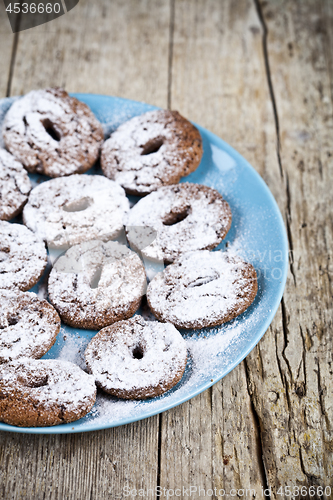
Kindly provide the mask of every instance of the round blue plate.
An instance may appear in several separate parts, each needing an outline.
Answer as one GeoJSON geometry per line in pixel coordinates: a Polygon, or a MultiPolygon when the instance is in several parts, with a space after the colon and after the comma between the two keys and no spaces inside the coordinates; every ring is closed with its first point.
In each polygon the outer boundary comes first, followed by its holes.
{"type": "MultiPolygon", "coordinates": [[[[278,207],[270,191],[262,179],[245,159],[231,147],[218,137],[204,128],[198,126],[203,139],[204,154],[199,167],[195,172],[181,180],[204,184],[216,188],[230,204],[233,217],[232,227],[219,249],[237,254],[253,264],[258,274],[258,292],[254,302],[243,314],[234,320],[219,327],[182,333],[188,345],[189,359],[183,378],[175,387],[162,396],[148,401],[124,401],[99,393],[94,408],[87,416],[73,423],[53,427],[31,428],[20,428],[0,423],[0,430],[36,434],[73,433],[103,429],[137,421],[167,410],[184,402],[204,391],[223,377],[241,362],[259,341],[269,326],[276,312],[282,296],[286,280],[288,261],[288,248],[285,227],[278,207]]],[[[106,137],[122,123],[132,117],[157,108],[146,104],[114,97],[88,94],[73,94],[89,106],[103,124],[106,137]]],[[[96,332],[74,329],[63,326],[53,347],[44,357],[64,359],[75,362],[84,368],[83,352],[88,342],[96,332]]],[[[0,120],[13,102],[14,98],[0,100],[0,120]]],[[[33,290],[41,296],[45,291],[45,281],[41,281],[33,290]]],[[[91,173],[102,173],[95,167],[91,173]]],[[[37,176],[31,176],[35,182],[37,176]]],[[[144,314],[148,311],[138,311],[144,314]]]]}

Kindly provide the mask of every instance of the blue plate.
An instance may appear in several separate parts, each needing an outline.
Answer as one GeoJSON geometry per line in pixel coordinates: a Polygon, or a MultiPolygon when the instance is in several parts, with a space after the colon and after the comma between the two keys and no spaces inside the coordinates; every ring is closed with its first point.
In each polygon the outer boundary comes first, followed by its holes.
{"type": "MultiPolygon", "coordinates": [[[[98,430],[130,423],[163,412],[192,398],[210,387],[237,366],[255,346],[268,328],[276,312],[282,296],[286,280],[288,263],[288,248],[285,227],[278,207],[270,191],[262,179],[245,159],[231,147],[218,137],[204,128],[198,126],[203,139],[204,153],[200,166],[196,171],[181,180],[204,184],[216,188],[230,204],[233,216],[232,228],[219,248],[240,255],[255,266],[258,276],[258,292],[254,302],[244,313],[234,320],[219,327],[197,331],[182,332],[188,345],[189,359],[183,378],[175,387],[162,396],[148,401],[124,401],[99,393],[94,408],[87,416],[73,423],[41,428],[20,428],[0,423],[0,430],[39,434],[73,433],[98,430]]],[[[157,108],[146,104],[114,97],[86,94],[73,94],[79,99],[86,102],[103,124],[106,136],[131,117],[157,108]]],[[[96,332],[74,329],[63,326],[53,347],[43,358],[67,359],[84,367],[83,352],[88,342],[96,332]]],[[[0,120],[13,102],[13,98],[0,100],[0,120]]],[[[42,281],[32,291],[39,292],[46,283],[42,281]]]]}

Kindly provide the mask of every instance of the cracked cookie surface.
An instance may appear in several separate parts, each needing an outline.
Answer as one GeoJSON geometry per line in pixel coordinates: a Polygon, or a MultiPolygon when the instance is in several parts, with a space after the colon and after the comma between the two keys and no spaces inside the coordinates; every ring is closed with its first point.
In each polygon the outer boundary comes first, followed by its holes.
{"type": "Polygon", "coordinates": [[[190,251],[215,248],[223,239],[231,226],[231,211],[229,205],[216,190],[203,185],[188,183],[182,183],[178,185],[163,187],[143,198],[131,209],[128,217],[126,231],[129,242],[135,250],[140,250],[145,258],[156,260],[163,260],[168,263],[173,261],[183,253],[190,251]],[[154,241],[147,246],[147,237],[141,227],[149,227],[156,235],[154,241]]]}
{"type": "Polygon", "coordinates": [[[30,173],[39,173],[54,177],[86,172],[96,162],[104,138],[102,126],[87,105],[73,97],[69,96],[62,88],[49,88],[42,90],[33,90],[13,103],[5,117],[3,125],[3,138],[7,148],[24,166],[30,173]]]}
{"type": "Polygon", "coordinates": [[[155,276],[148,286],[147,293],[148,304],[155,316],[161,321],[170,322],[178,328],[193,329],[216,326],[231,320],[246,310],[254,300],[257,292],[257,278],[255,270],[252,265],[235,256],[230,256],[227,252],[202,250],[188,253],[183,255],[163,271],[155,276]]]}
{"type": "Polygon", "coordinates": [[[31,231],[23,225],[10,223],[5,221],[0,221],[0,289],[18,289],[22,291],[27,291],[36,284],[42,275],[47,264],[47,253],[44,243],[31,231]]]}
{"type": "Polygon", "coordinates": [[[201,136],[198,129],[176,111],[162,110],[155,110],[133,118],[120,126],[103,145],[101,155],[101,165],[104,173],[107,177],[116,181],[123,186],[127,193],[141,196],[149,193],[164,185],[177,184],[181,177],[188,175],[198,167],[203,153],[201,136]]]}
{"type": "Polygon", "coordinates": [[[37,360],[26,358],[18,360],[1,365],[0,374],[0,421],[13,425],[26,427],[51,426],[75,421],[83,417],[90,411],[96,400],[96,389],[94,378],[76,365],[67,361],[53,360],[37,360]]]}
{"type": "Polygon", "coordinates": [[[27,173],[22,164],[15,159],[13,155],[0,147],[0,220],[8,221],[18,215],[22,210],[28,199],[29,192],[31,191],[32,187],[30,180],[27,173]]]}
{"type": "Polygon", "coordinates": [[[106,240],[116,238],[123,229],[124,219],[129,209],[129,202],[122,187],[101,175],[74,175],[67,177],[49,180],[41,184],[32,190],[28,202],[23,211],[23,222],[52,248],[67,248],[71,246],[90,239],[101,239],[106,240]]]}
{"type": "Polygon", "coordinates": [[[85,357],[89,371],[95,376],[96,384],[106,392],[115,396],[125,399],[143,399],[155,397],[167,391],[179,382],[183,375],[187,359],[187,349],[185,341],[173,325],[157,322],[145,321],[141,316],[137,315],[126,321],[121,321],[103,329],[90,341],[85,352],[85,357]]]}
{"type": "Polygon", "coordinates": [[[55,309],[45,300],[39,299],[37,295],[33,293],[4,290],[0,290],[0,363],[12,361],[21,357],[30,357],[36,359],[40,358],[53,346],[60,329],[60,318],[55,309]]]}
{"type": "Polygon", "coordinates": [[[48,287],[49,299],[59,313],[63,321],[70,326],[87,329],[100,329],[117,321],[131,317],[140,305],[142,297],[146,290],[146,276],[144,267],[138,255],[125,246],[113,241],[105,242],[94,240],[72,247],[56,261],[49,277],[48,287]]]}

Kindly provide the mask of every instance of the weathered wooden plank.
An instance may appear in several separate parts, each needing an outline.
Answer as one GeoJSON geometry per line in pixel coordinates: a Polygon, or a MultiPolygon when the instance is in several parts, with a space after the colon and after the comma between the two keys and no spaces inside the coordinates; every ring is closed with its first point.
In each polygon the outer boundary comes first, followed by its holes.
{"type": "MultiPolygon", "coordinates": [[[[322,6],[314,1],[276,2],[262,2],[260,9],[267,31],[267,49],[273,93],[275,97],[280,145],[281,168],[286,186],[287,201],[285,214],[287,222],[292,255],[282,312],[284,329],[274,324],[255,350],[246,358],[251,392],[260,422],[265,467],[273,498],[287,498],[286,487],[333,486],[332,433],[333,418],[332,365],[332,290],[331,285],[332,263],[332,227],[330,186],[332,182],[332,107],[330,79],[332,45],[325,26],[329,21],[322,6]]],[[[326,13],[331,9],[327,3],[326,13]]]]}
{"type": "Polygon", "coordinates": [[[131,490],[137,488],[154,489],[156,485],[157,463],[156,443],[158,439],[158,428],[155,418],[130,425],[98,432],[69,435],[23,435],[8,433],[1,433],[1,442],[0,459],[2,474],[0,486],[0,494],[2,499],[51,499],[62,500],[66,498],[94,499],[105,498],[120,499],[124,498],[124,487],[128,486],[131,490]]]}
{"type": "MultiPolygon", "coordinates": [[[[293,256],[284,305],[260,344],[246,360],[247,380],[243,364],[212,389],[162,417],[160,483],[166,487],[195,484],[205,489],[212,487],[256,488],[259,495],[264,480],[260,471],[261,448],[257,441],[256,425],[247,391],[248,384],[260,426],[266,476],[274,498],[284,498],[276,493],[280,486],[332,484],[332,404],[331,277],[332,224],[329,209],[330,205],[332,113],[332,4],[310,2],[262,3],[264,20],[268,28],[267,46],[281,142],[281,178],[276,151],[277,140],[261,44],[264,33],[253,4],[249,2],[190,2],[176,1],[172,69],[171,104],[184,114],[218,133],[247,157],[263,176],[275,195],[288,222],[293,256]]],[[[44,27],[20,34],[12,91],[17,94],[37,87],[60,84],[71,90],[111,93],[144,100],[165,106],[167,69],[169,3],[129,2],[106,2],[90,5],[82,0],[76,10],[44,27]],[[93,35],[90,27],[96,18],[98,26],[93,35]],[[132,24],[130,29],[125,26],[127,18],[132,24]]],[[[7,471],[2,484],[4,498],[44,498],[62,498],[75,490],[80,498],[119,497],[125,481],[134,487],[153,487],[156,483],[158,419],[154,419],[123,428],[79,436],[37,437],[2,434],[2,470],[7,471]],[[85,464],[83,477],[76,467],[80,462],[85,464]],[[16,481],[21,474],[25,482],[16,481]]]]}
{"type": "MultiPolygon", "coordinates": [[[[228,2],[178,0],[175,4],[175,14],[172,67],[171,107],[177,109],[191,119],[205,126],[222,137],[247,157],[268,182],[282,184],[276,153],[276,142],[273,110],[267,84],[262,46],[262,30],[254,3],[250,1],[228,2]]],[[[247,498],[253,498],[261,494],[265,481],[261,460],[261,450],[256,419],[248,392],[245,366],[244,362],[210,390],[162,416],[161,485],[168,489],[192,485],[208,490],[216,488],[216,498],[222,498],[223,492],[218,490],[224,489],[228,497],[232,489],[248,489],[247,498]]]]}
{"type": "MultiPolygon", "coordinates": [[[[46,25],[20,33],[12,82],[12,94],[22,94],[34,88],[63,84],[69,91],[92,92],[119,95],[167,107],[167,84],[170,10],[168,1],[108,1],[92,2],[81,0],[77,7],[66,15],[46,25]]],[[[153,417],[145,421],[109,430],[70,436],[40,436],[0,433],[1,445],[0,459],[2,476],[0,483],[1,497],[11,499],[41,498],[62,499],[72,497],[83,499],[102,498],[123,498],[123,487],[155,489],[157,478],[159,417],[153,417]]],[[[150,494],[147,498],[156,498],[150,494]]]]}
{"type": "Polygon", "coordinates": [[[165,107],[167,98],[169,31],[170,8],[168,0],[143,0],[139,2],[124,2],[120,0],[92,2],[81,0],[77,7],[64,16],[42,26],[20,33],[15,68],[13,76],[12,94],[21,94],[35,88],[41,88],[52,85],[64,86],[68,91],[96,93],[126,97],[165,107]]]}
{"type": "Polygon", "coordinates": [[[0,66],[0,98],[5,97],[7,93],[11,70],[11,63],[13,54],[13,50],[15,35],[12,33],[3,2],[0,2],[0,45],[1,49],[0,66]]]}
{"type": "Polygon", "coordinates": [[[331,98],[333,102],[333,49],[332,51],[333,43],[333,3],[329,0],[323,0],[322,11],[322,17],[324,25],[325,43],[325,57],[329,73],[329,77],[331,90],[331,98]]]}

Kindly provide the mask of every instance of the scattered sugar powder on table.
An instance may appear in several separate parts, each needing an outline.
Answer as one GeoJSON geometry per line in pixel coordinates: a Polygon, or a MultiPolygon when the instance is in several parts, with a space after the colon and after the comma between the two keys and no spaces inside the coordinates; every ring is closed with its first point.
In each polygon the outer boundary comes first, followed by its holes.
{"type": "Polygon", "coordinates": [[[238,344],[244,331],[244,324],[236,320],[222,330],[216,328],[203,330],[201,334],[196,333],[192,336],[185,338],[188,351],[188,363],[182,380],[172,389],[163,395],[154,399],[142,401],[134,400],[122,400],[108,395],[102,392],[98,392],[96,403],[88,417],[80,422],[82,428],[92,425],[97,426],[105,426],[115,423],[123,424],[125,420],[134,420],[138,415],[145,419],[145,411],[150,414],[164,411],[166,406],[178,405],[180,401],[188,399],[188,396],[201,387],[205,381],[210,385],[208,380],[212,382],[219,379],[224,367],[228,366],[233,358],[238,344]]]}
{"type": "MultiPolygon", "coordinates": [[[[252,343],[251,334],[246,338],[246,331],[254,327],[258,321],[258,314],[252,312],[250,316],[241,320],[237,319],[220,327],[187,334],[185,338],[188,350],[189,358],[188,364],[182,380],[172,389],[160,397],[144,401],[120,400],[99,391],[96,403],[88,416],[80,421],[80,427],[97,426],[107,426],[114,423],[135,419],[138,415],[143,418],[150,413],[163,411],[165,407],[175,405],[184,400],[195,391],[201,389],[203,382],[212,383],[219,379],[223,371],[234,361],[237,348],[247,342],[252,343]]],[[[63,327],[58,336],[60,349],[56,354],[57,359],[71,361],[85,370],[84,351],[90,339],[95,334],[63,327]]],[[[125,121],[135,116],[156,108],[152,106],[148,109],[145,104],[128,102],[119,99],[122,103],[121,108],[117,102],[114,108],[104,107],[98,117],[103,123],[103,129],[106,138],[125,121]]],[[[243,234],[243,220],[234,216],[238,210],[237,201],[226,196],[233,211],[233,227],[227,238],[230,242],[228,248],[230,254],[237,254],[247,260],[251,260],[251,256],[247,252],[246,246],[247,234],[243,234]]],[[[217,177],[215,172],[219,169],[218,165],[208,169],[202,174],[201,183],[216,188],[223,196],[225,191],[225,179],[231,176],[234,184],[238,175],[237,165],[228,163],[228,171],[217,177]]],[[[0,100],[0,126],[8,109],[15,99],[10,98],[0,100]]],[[[29,174],[34,184],[45,179],[40,176],[29,174]]],[[[217,164],[216,153],[213,149],[213,162],[217,164]]]]}
{"type": "MultiPolygon", "coordinates": [[[[188,332],[183,332],[188,351],[188,363],[182,380],[172,389],[163,395],[154,399],[142,401],[134,400],[122,400],[99,391],[97,397],[96,403],[88,415],[80,421],[80,427],[98,426],[102,427],[134,420],[138,417],[144,418],[150,414],[164,411],[166,407],[174,406],[187,399],[198,390],[200,392],[204,383],[207,387],[220,378],[222,373],[235,361],[239,352],[244,350],[244,346],[251,343],[251,333],[247,338],[247,332],[254,328],[260,319],[260,314],[253,312],[248,317],[240,319],[236,319],[219,327],[200,330],[192,330],[188,332]]],[[[84,351],[94,332],[87,333],[66,327],[61,329],[60,335],[66,337],[57,358],[70,361],[79,365],[82,369],[86,369],[84,358],[84,351]]],[[[235,245],[241,244],[241,239],[235,245]]]]}

